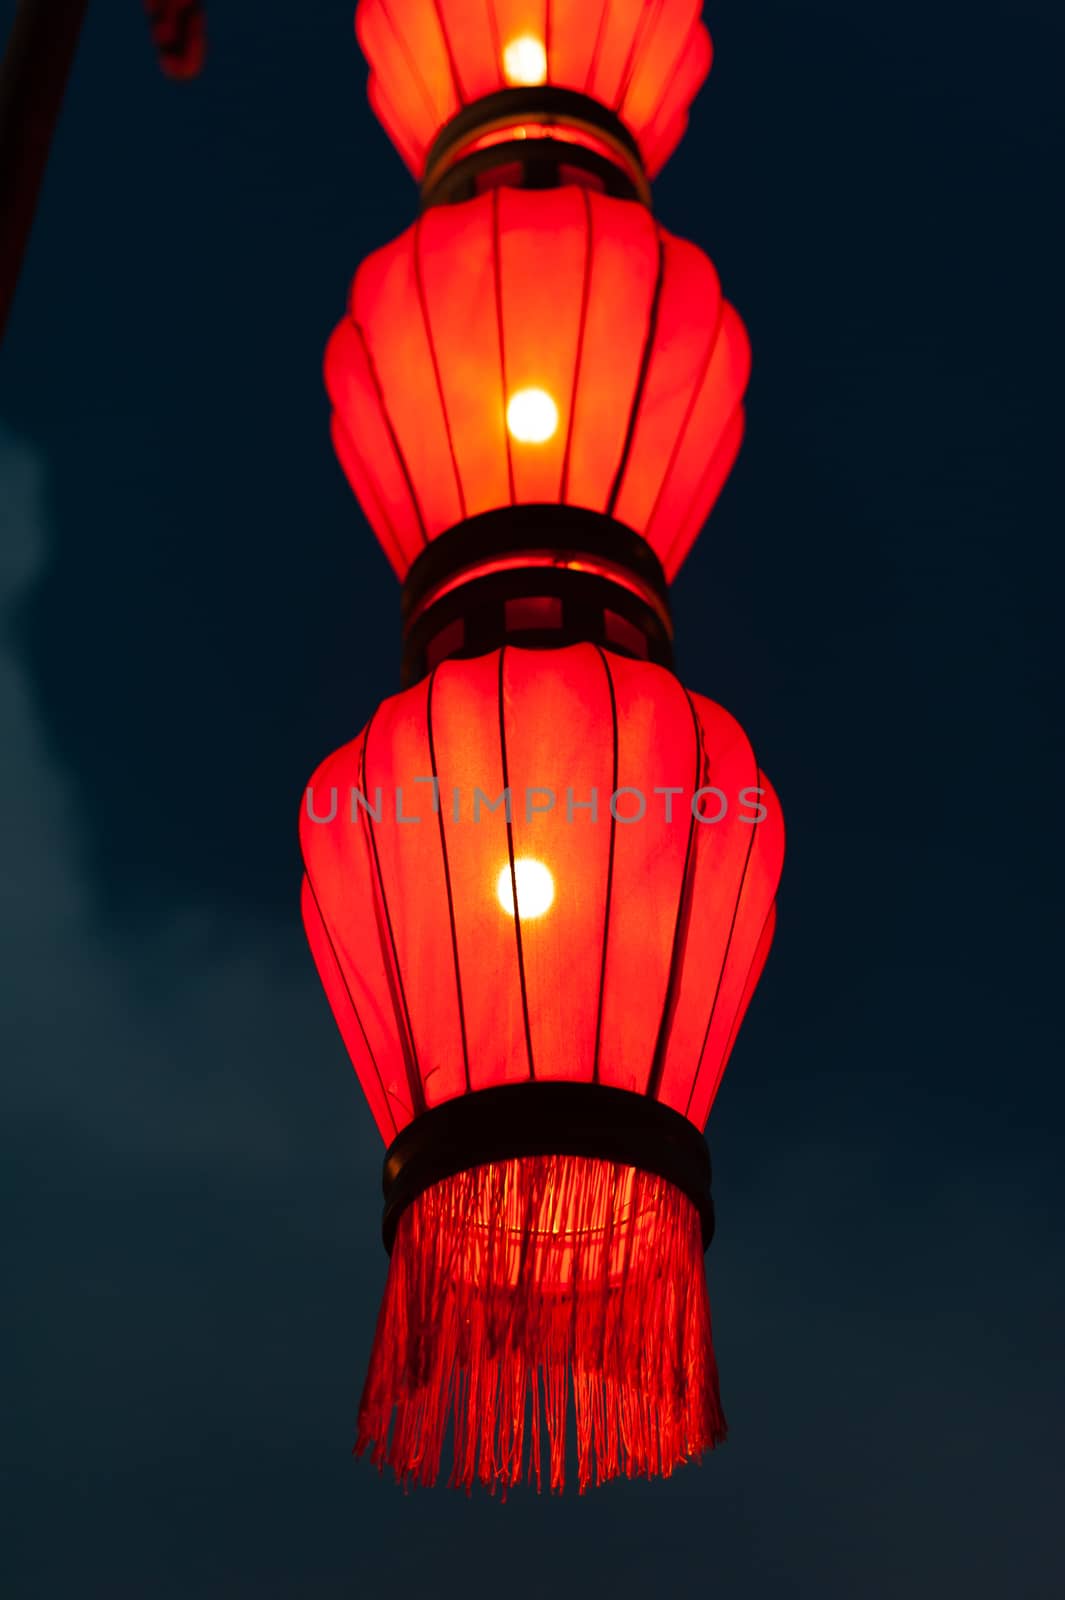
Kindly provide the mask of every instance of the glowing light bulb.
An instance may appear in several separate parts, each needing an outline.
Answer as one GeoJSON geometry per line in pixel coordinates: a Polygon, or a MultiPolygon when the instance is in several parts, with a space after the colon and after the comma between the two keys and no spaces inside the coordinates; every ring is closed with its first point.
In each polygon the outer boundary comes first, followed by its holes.
{"type": "Polygon", "coordinates": [[[518,391],[512,395],[507,406],[506,417],[508,430],[514,439],[523,443],[538,444],[548,441],[557,430],[559,419],[558,409],[552,397],[544,390],[537,388],[529,388],[518,391]]]}
{"type": "Polygon", "coordinates": [[[547,75],[547,57],[544,45],[536,36],[524,35],[510,41],[505,47],[503,53],[504,75],[508,84],[516,86],[530,86],[545,83],[547,75]]]}
{"type": "MultiPolygon", "coordinates": [[[[541,916],[550,908],[554,899],[554,883],[551,871],[541,862],[532,858],[516,858],[514,864],[514,878],[517,888],[518,912],[523,921],[541,916]]],[[[514,894],[510,864],[508,862],[500,871],[496,886],[497,897],[503,910],[514,916],[514,894]]]]}

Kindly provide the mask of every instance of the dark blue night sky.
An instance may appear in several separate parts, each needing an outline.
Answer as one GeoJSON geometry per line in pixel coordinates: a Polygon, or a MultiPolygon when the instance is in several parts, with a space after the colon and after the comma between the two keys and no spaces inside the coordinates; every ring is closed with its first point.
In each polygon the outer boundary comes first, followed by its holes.
{"type": "Polygon", "coordinates": [[[188,87],[159,77],[136,0],[92,6],[0,369],[0,718],[3,730],[3,1094],[5,1474],[0,1590],[43,1600],[328,1600],[365,1595],[703,1595],[730,1600],[1052,1600],[1065,1590],[1061,1246],[1060,827],[1062,13],[1052,0],[1001,7],[718,1],[707,8],[718,56],[686,141],[655,189],[659,219],[711,252],[755,345],[748,439],[737,470],[675,590],[681,676],[740,717],[781,795],[790,829],[777,943],[711,1120],[719,1230],[708,1259],[730,1443],[668,1484],[618,1484],[579,1501],[401,1493],[348,1453],[386,1263],[379,1241],[379,1143],[317,983],[298,923],[297,807],[305,778],[398,684],[397,588],[331,455],[319,360],[358,261],[412,220],[416,191],[366,107],[349,0],[209,2],[209,70],[188,87]]]}

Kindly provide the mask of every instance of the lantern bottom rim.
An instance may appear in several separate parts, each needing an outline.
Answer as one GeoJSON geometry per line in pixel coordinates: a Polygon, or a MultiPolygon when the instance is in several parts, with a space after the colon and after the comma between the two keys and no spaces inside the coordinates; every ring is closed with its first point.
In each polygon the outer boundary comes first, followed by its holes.
{"type": "Polygon", "coordinates": [[[628,1165],[670,1181],[692,1201],[700,1216],[704,1249],[710,1245],[714,1230],[710,1153],[704,1136],[684,1115],[648,1096],[596,1083],[532,1081],[495,1086],[446,1101],[418,1116],[403,1128],[386,1152],[383,1172],[384,1210],[381,1236],[390,1254],[401,1212],[425,1189],[460,1172],[488,1164],[531,1156],[578,1156],[628,1165]]]}
{"type": "Polygon", "coordinates": [[[655,552],[638,533],[605,513],[559,503],[522,503],[475,514],[436,537],[412,563],[403,585],[403,684],[407,688],[446,658],[483,655],[509,641],[532,648],[552,648],[583,641],[673,669],[672,627],[666,578],[655,552]]]}

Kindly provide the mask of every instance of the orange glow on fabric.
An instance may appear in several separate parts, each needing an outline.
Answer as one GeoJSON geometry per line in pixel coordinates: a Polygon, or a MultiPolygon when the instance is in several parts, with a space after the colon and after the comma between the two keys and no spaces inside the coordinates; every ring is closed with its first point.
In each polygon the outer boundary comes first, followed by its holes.
{"type": "Polygon", "coordinates": [[[560,503],[608,515],[645,537],[672,579],[719,494],[741,443],[750,355],[744,324],[722,294],[714,266],[700,250],[659,228],[641,205],[572,188],[542,191],[499,190],[474,201],[430,209],[412,228],[364,262],[352,285],[349,315],[336,327],[325,357],[325,378],[333,409],[333,436],[339,460],[384,550],[401,579],[425,545],[473,515],[515,504],[560,503]]]}

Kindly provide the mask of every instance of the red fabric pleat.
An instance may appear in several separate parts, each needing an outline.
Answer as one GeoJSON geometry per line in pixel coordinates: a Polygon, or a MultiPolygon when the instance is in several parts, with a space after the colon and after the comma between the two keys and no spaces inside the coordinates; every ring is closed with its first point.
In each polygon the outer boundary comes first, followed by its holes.
{"type": "Polygon", "coordinates": [[[432,1485],[440,1472],[449,1427],[453,1451],[452,1484],[469,1490],[475,1482],[504,1493],[524,1479],[561,1492],[566,1473],[568,1407],[574,1405],[578,1490],[622,1475],[663,1476],[724,1440],[699,1217],[688,1197],[662,1178],[611,1162],[570,1156],[541,1156],[486,1164],[435,1184],[406,1208],[399,1222],[360,1411],[356,1447],[405,1484],[432,1485]]]}

